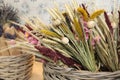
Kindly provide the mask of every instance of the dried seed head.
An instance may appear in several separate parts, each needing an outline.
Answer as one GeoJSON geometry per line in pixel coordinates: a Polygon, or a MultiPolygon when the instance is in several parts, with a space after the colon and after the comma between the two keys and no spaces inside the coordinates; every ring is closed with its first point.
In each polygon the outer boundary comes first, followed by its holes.
{"type": "Polygon", "coordinates": [[[69,43],[69,39],[67,37],[63,37],[62,40],[62,41],[64,44],[68,44],[69,43]]]}
{"type": "Polygon", "coordinates": [[[94,21],[88,21],[87,24],[88,28],[94,28],[96,24],[96,22],[94,21]]]}
{"type": "Polygon", "coordinates": [[[5,25],[3,24],[10,22],[8,21],[13,21],[18,22],[19,21],[18,14],[18,10],[8,4],[7,4],[3,2],[4,3],[0,4],[0,24],[5,25]]]}

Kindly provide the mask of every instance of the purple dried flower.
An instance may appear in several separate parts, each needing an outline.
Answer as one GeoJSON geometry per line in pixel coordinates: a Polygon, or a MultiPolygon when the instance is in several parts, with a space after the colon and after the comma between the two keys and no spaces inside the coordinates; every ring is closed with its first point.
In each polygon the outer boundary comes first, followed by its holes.
{"type": "Polygon", "coordinates": [[[39,50],[40,53],[45,56],[48,57],[56,62],[58,59],[59,61],[59,57],[56,53],[56,52],[50,49],[43,46],[35,46],[36,49],[39,50]]]}
{"type": "Polygon", "coordinates": [[[108,16],[106,12],[104,12],[104,14],[105,20],[108,26],[111,33],[113,34],[113,29],[110,21],[108,16]]]}
{"type": "Polygon", "coordinates": [[[72,67],[76,67],[76,66],[80,68],[81,68],[81,65],[76,62],[76,61],[71,58],[69,58],[63,55],[59,52],[58,51],[54,51],[50,49],[43,46],[35,46],[36,49],[39,50],[40,54],[41,52],[42,54],[43,55],[47,57],[48,57],[56,62],[56,61],[60,60],[65,64],[72,67]]]}

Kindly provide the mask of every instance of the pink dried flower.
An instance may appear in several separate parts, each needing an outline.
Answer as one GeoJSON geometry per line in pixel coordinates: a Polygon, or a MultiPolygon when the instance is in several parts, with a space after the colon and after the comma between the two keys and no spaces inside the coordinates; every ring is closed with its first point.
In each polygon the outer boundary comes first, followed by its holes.
{"type": "Polygon", "coordinates": [[[85,35],[85,39],[88,40],[89,39],[90,29],[88,29],[87,24],[86,20],[85,22],[84,20],[84,27],[85,35]]]}
{"type": "Polygon", "coordinates": [[[100,36],[96,36],[95,38],[94,36],[94,41],[96,42],[100,42],[101,37],[100,36]]]}
{"type": "Polygon", "coordinates": [[[85,37],[87,41],[89,38],[89,33],[86,33],[86,37],[85,37]]]}
{"type": "Polygon", "coordinates": [[[31,36],[27,38],[28,42],[34,45],[37,45],[38,44],[38,40],[34,38],[31,36]]]}
{"type": "Polygon", "coordinates": [[[38,43],[39,42],[35,39],[33,39],[30,43],[34,45],[37,45],[38,43]]]}
{"type": "Polygon", "coordinates": [[[29,37],[26,39],[30,42],[33,41],[33,37],[29,37]]]}
{"type": "Polygon", "coordinates": [[[95,43],[100,42],[101,37],[99,36],[97,36],[93,38],[92,41],[92,46],[96,45],[95,44],[95,43]]]}

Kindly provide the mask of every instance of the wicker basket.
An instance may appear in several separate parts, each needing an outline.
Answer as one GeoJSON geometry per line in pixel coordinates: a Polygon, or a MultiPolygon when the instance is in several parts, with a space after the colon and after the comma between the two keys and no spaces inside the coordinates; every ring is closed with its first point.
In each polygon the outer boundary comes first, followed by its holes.
{"type": "Polygon", "coordinates": [[[0,56],[0,80],[29,80],[29,78],[30,78],[32,73],[32,69],[34,58],[35,57],[31,54],[25,53],[22,54],[10,56],[0,56]]]}
{"type": "Polygon", "coordinates": [[[56,65],[52,63],[46,63],[48,64],[44,64],[43,70],[44,68],[44,74],[43,72],[44,76],[44,80],[120,80],[120,71],[112,72],[98,72],[94,73],[87,71],[79,71],[81,70],[78,71],[72,68],[66,68],[59,66],[56,65]]]}

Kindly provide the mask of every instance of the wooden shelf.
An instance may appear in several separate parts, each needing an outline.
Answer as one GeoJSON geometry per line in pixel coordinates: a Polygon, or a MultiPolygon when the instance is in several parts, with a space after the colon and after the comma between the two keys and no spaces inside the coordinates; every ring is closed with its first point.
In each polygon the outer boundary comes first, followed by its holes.
{"type": "Polygon", "coordinates": [[[30,80],[43,80],[43,74],[42,76],[43,70],[42,66],[43,64],[39,62],[34,62],[33,71],[32,76],[30,80]]]}

